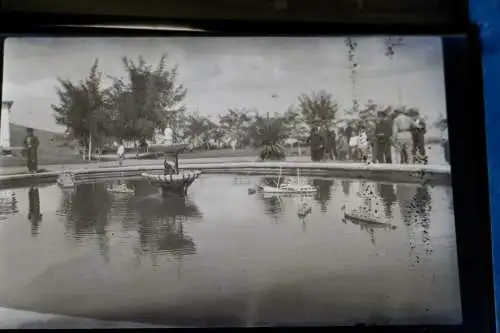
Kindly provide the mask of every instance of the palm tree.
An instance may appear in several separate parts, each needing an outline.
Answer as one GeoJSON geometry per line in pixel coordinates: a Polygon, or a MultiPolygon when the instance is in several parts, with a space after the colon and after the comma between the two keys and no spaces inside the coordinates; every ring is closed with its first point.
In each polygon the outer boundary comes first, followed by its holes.
{"type": "Polygon", "coordinates": [[[277,116],[271,117],[262,117],[257,115],[251,129],[251,136],[254,138],[256,145],[263,148],[260,154],[261,160],[276,159],[280,160],[285,158],[286,154],[286,150],[281,144],[287,137],[286,128],[285,124],[286,120],[282,117],[277,116]]]}

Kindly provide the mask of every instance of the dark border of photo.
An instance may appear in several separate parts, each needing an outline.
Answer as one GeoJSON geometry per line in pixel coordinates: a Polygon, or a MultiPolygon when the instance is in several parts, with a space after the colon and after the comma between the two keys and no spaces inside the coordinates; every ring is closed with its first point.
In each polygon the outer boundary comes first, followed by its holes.
{"type": "Polygon", "coordinates": [[[17,14],[10,13],[0,17],[0,38],[32,36],[43,37],[128,37],[151,36],[314,36],[379,35],[426,35],[443,36],[443,49],[451,157],[453,196],[460,279],[463,324],[458,326],[373,326],[329,327],[335,331],[350,332],[496,332],[495,318],[492,263],[491,232],[486,155],[486,146],[479,30],[475,26],[423,25],[338,24],[305,22],[168,20],[162,21],[145,19],[138,22],[136,18],[123,18],[85,15],[17,14]],[[170,30],[164,26],[185,27],[192,30],[170,30]],[[160,24],[164,27],[152,29],[138,27],[160,24]],[[132,25],[120,29],[115,25],[132,25]],[[116,26],[111,28],[103,27],[111,24],[116,26]],[[100,27],[91,27],[87,25],[100,25],[100,27]]]}

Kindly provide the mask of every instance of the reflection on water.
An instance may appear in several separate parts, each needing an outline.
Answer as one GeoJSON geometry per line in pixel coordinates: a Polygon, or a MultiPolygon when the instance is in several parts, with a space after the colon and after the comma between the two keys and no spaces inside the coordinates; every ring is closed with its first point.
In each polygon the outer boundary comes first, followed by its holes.
{"type": "Polygon", "coordinates": [[[0,305],[33,310],[112,319],[123,319],[168,324],[210,325],[215,323],[232,325],[365,323],[392,324],[451,324],[459,322],[461,317],[451,192],[449,188],[321,178],[303,179],[318,187],[318,193],[308,196],[248,195],[248,187],[262,182],[273,185],[277,177],[247,177],[242,181],[230,176],[204,176],[192,185],[187,197],[163,197],[157,187],[138,180],[126,181],[134,193],[123,194],[107,192],[105,183],[79,185],[73,192],[65,192],[56,187],[8,190],[0,198],[0,218],[4,219],[0,236],[0,305]],[[384,225],[362,220],[346,220],[343,213],[357,210],[374,218],[387,219],[391,224],[384,225]],[[307,214],[297,214],[303,206],[312,208],[307,214]],[[26,215],[31,223],[31,228],[26,228],[26,215]]]}
{"type": "Polygon", "coordinates": [[[18,213],[17,201],[15,192],[12,190],[0,190],[0,221],[3,220],[7,219],[9,215],[15,214],[18,213]]]}
{"type": "Polygon", "coordinates": [[[334,185],[334,181],[330,179],[313,179],[312,181],[312,185],[316,186],[318,188],[318,192],[316,194],[316,199],[320,204],[322,213],[327,211],[327,206],[331,198],[332,193],[332,189],[334,185]]]}
{"type": "Polygon", "coordinates": [[[40,226],[40,223],[42,219],[42,215],[40,211],[40,197],[38,188],[31,187],[29,190],[29,208],[28,219],[31,223],[31,232],[32,236],[36,236],[38,234],[38,230],[40,226]]]}
{"type": "Polygon", "coordinates": [[[394,188],[394,185],[392,184],[377,183],[377,192],[381,199],[382,199],[384,212],[387,218],[392,218],[393,216],[393,205],[396,203],[397,199],[394,188]]]}
{"type": "Polygon", "coordinates": [[[138,217],[141,251],[154,254],[161,253],[170,253],[177,256],[196,254],[196,247],[192,238],[184,234],[183,225],[186,221],[191,220],[198,219],[202,216],[197,207],[185,197],[174,196],[165,198],[159,196],[155,196],[134,202],[138,217]]]}
{"type": "Polygon", "coordinates": [[[62,209],[57,212],[65,218],[66,229],[76,241],[84,237],[95,236],[101,253],[109,261],[109,238],[111,233],[108,227],[113,220],[120,217],[123,229],[137,231],[139,236],[137,249],[143,254],[148,253],[154,256],[163,253],[168,253],[176,256],[193,254],[197,251],[193,240],[183,232],[183,223],[188,220],[193,221],[202,217],[196,205],[187,198],[178,196],[162,197],[158,188],[142,181],[127,181],[127,187],[135,189],[135,193],[131,195],[127,193],[111,193],[107,191],[107,183],[81,184],[73,193],[65,193],[62,202],[62,209]]]}

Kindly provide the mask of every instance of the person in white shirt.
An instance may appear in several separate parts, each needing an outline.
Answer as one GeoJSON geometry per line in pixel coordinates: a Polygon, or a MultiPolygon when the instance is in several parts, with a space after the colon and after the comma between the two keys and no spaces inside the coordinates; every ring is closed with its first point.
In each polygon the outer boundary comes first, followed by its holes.
{"type": "Polygon", "coordinates": [[[122,140],[121,142],[120,140],[117,150],[117,155],[119,162],[120,167],[123,163],[124,156],[125,152],[125,147],[122,140]]]}
{"type": "Polygon", "coordinates": [[[358,156],[358,135],[357,131],[353,131],[348,143],[349,147],[349,159],[352,160],[356,160],[358,156]]]}
{"type": "Polygon", "coordinates": [[[399,155],[401,164],[408,164],[409,162],[410,147],[412,147],[413,141],[411,130],[416,126],[414,120],[410,117],[404,113],[402,109],[395,109],[396,116],[393,121],[392,141],[396,151],[396,155],[399,155]]]}
{"type": "Polygon", "coordinates": [[[365,128],[361,128],[358,137],[357,144],[359,151],[361,160],[364,162],[368,162],[368,145],[369,147],[368,138],[365,128]]]}

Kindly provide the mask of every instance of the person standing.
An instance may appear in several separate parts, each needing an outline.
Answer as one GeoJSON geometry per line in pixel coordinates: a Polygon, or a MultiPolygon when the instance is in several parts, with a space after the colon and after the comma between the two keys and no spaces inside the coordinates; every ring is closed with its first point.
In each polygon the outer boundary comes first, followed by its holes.
{"type": "Polygon", "coordinates": [[[424,164],[428,162],[426,153],[425,144],[426,124],[424,120],[420,115],[418,109],[411,109],[409,115],[414,121],[411,132],[412,136],[412,142],[413,144],[412,149],[412,153],[413,163],[418,163],[420,162],[424,164]]]}
{"type": "Polygon", "coordinates": [[[27,167],[29,172],[33,173],[37,172],[38,168],[38,152],[39,142],[38,138],[34,134],[33,128],[27,128],[27,134],[24,140],[24,149],[25,155],[27,159],[27,167]]]}
{"type": "Polygon", "coordinates": [[[375,127],[371,122],[367,123],[369,124],[367,132],[368,143],[369,157],[371,157],[371,161],[372,163],[376,163],[377,159],[377,153],[375,135],[375,127]]]}
{"type": "Polygon", "coordinates": [[[125,147],[123,141],[124,140],[120,140],[117,150],[117,156],[119,161],[119,165],[122,166],[124,158],[125,152],[125,147]]]}
{"type": "Polygon", "coordinates": [[[327,127],[325,126],[321,126],[319,130],[319,135],[320,135],[322,139],[323,145],[322,159],[328,159],[330,156],[330,151],[331,149],[330,144],[329,131],[327,127]]]}
{"type": "Polygon", "coordinates": [[[323,137],[321,136],[317,127],[313,127],[311,130],[310,138],[309,138],[311,157],[312,161],[319,161],[322,159],[324,151],[324,146],[323,137]]]}
{"type": "Polygon", "coordinates": [[[350,142],[350,140],[353,135],[354,129],[352,125],[353,124],[348,124],[347,127],[346,127],[344,132],[346,137],[347,142],[350,142]]]}
{"type": "Polygon", "coordinates": [[[391,164],[392,162],[391,146],[392,128],[392,121],[387,112],[379,111],[378,114],[378,119],[377,123],[375,127],[375,142],[377,157],[376,159],[378,163],[386,163],[391,164]]]}
{"type": "Polygon", "coordinates": [[[336,148],[338,160],[344,161],[347,159],[349,151],[349,147],[347,139],[344,133],[344,131],[342,128],[339,130],[337,144],[337,148],[336,148]]]}
{"type": "Polygon", "coordinates": [[[392,128],[393,126],[392,135],[392,142],[395,148],[397,156],[399,155],[401,165],[402,164],[409,164],[409,150],[413,140],[411,131],[414,126],[414,122],[412,118],[407,115],[402,109],[396,109],[395,112],[396,115],[393,121],[392,128]]]}
{"type": "Polygon", "coordinates": [[[349,146],[349,160],[356,161],[357,161],[359,156],[358,143],[359,133],[357,129],[353,129],[349,138],[348,144],[349,146]]]}
{"type": "Polygon", "coordinates": [[[364,127],[361,127],[359,132],[357,146],[358,146],[359,156],[360,160],[365,163],[368,162],[368,148],[369,144],[368,140],[368,136],[364,127]]]}
{"type": "Polygon", "coordinates": [[[329,153],[330,157],[332,160],[336,160],[338,158],[337,149],[337,137],[336,132],[334,128],[331,128],[329,131],[329,137],[328,135],[329,142],[329,146],[330,148],[329,153]]]}

